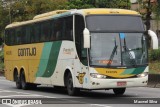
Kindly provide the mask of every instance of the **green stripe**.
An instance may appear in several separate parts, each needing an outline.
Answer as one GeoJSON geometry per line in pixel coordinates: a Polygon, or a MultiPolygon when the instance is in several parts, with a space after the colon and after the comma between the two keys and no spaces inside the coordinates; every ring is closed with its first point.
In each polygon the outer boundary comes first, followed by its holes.
{"type": "Polygon", "coordinates": [[[141,74],[143,71],[144,73],[144,71],[146,67],[137,67],[139,68],[135,68],[127,69],[123,72],[119,75],[122,75],[135,74],[141,74]]]}
{"type": "Polygon", "coordinates": [[[45,43],[43,49],[42,55],[41,57],[38,71],[36,75],[38,77],[51,77],[55,70],[56,64],[57,66],[57,61],[60,49],[62,42],[58,41],[51,43],[45,43]]]}
{"type": "Polygon", "coordinates": [[[140,68],[136,68],[136,70],[131,74],[141,74],[143,71],[144,73],[144,71],[146,67],[138,67],[140,68]]]}

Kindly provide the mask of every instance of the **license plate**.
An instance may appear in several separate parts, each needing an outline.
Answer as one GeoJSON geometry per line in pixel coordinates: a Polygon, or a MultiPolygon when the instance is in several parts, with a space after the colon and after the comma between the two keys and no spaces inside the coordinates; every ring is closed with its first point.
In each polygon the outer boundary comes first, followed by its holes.
{"type": "Polygon", "coordinates": [[[122,82],[117,82],[117,86],[126,86],[127,84],[127,82],[125,81],[120,81],[122,82]]]}

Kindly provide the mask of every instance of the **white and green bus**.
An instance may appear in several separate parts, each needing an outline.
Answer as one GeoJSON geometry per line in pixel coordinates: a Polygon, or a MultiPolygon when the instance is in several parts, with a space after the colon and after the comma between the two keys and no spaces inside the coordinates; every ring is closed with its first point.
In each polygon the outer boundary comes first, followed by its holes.
{"type": "Polygon", "coordinates": [[[158,41],[154,32],[150,30],[146,31],[142,20],[140,14],[134,11],[121,9],[100,9],[96,8],[94,9],[66,10],[59,10],[35,16],[32,20],[21,22],[12,23],[6,27],[5,32],[4,60],[5,62],[5,75],[6,79],[17,82],[15,87],[25,89],[35,87],[39,84],[44,84],[49,85],[66,87],[69,95],[75,95],[82,89],[96,90],[97,89],[113,89],[114,93],[118,95],[124,93],[127,87],[133,87],[146,86],[148,81],[148,59],[147,34],[151,35],[153,49],[158,49],[158,41]]]}

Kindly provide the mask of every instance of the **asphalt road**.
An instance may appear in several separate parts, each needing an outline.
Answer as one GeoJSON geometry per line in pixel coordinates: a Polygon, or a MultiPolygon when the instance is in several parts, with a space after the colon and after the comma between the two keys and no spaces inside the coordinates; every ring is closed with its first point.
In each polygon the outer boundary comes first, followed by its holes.
{"type": "Polygon", "coordinates": [[[15,84],[16,83],[7,80],[3,77],[0,77],[0,103],[4,103],[0,105],[0,107],[129,107],[160,107],[160,88],[137,87],[135,88],[128,88],[123,96],[117,96],[111,91],[113,90],[106,90],[87,91],[85,90],[81,91],[80,95],[76,96],[68,96],[66,90],[63,89],[57,90],[50,86],[40,86],[36,89],[30,90],[24,90],[16,89],[15,84]],[[13,103],[11,105],[10,101],[11,102],[13,103]]]}

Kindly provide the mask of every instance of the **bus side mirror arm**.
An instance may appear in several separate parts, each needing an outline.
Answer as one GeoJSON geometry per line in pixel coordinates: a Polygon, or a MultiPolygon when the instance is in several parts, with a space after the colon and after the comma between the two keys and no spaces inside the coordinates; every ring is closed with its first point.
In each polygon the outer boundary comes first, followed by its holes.
{"type": "Polygon", "coordinates": [[[84,45],[84,48],[90,48],[90,33],[88,29],[86,27],[83,32],[84,45]]]}
{"type": "Polygon", "coordinates": [[[151,45],[153,49],[158,49],[158,39],[156,34],[154,34],[156,33],[151,30],[148,30],[148,34],[151,38],[151,45]]]}

